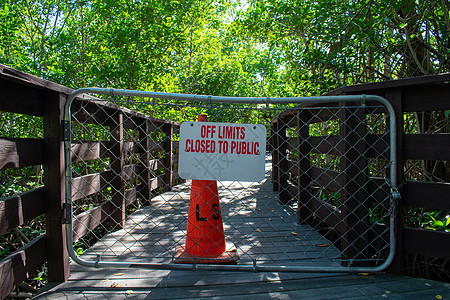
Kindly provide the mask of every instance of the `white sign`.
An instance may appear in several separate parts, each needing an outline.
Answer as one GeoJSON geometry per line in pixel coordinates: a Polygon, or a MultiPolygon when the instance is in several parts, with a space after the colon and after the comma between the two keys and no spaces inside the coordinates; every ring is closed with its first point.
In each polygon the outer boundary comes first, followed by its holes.
{"type": "Polygon", "coordinates": [[[219,123],[209,122],[182,122],[180,129],[179,162],[178,169],[179,176],[184,179],[211,180],[256,181],[260,181],[264,178],[265,168],[266,134],[266,128],[262,125],[254,124],[219,123]]]}

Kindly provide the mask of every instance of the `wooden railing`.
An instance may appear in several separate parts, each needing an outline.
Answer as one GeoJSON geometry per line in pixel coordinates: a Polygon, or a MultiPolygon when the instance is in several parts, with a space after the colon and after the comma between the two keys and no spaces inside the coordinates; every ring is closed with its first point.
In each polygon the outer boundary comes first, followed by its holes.
{"type": "MultiPolygon", "coordinates": [[[[365,260],[370,256],[369,249],[367,242],[375,239],[378,233],[374,231],[369,224],[369,209],[376,203],[386,202],[386,198],[389,194],[389,188],[381,192],[377,191],[384,183],[383,179],[369,176],[367,171],[369,159],[380,159],[389,160],[389,152],[385,146],[389,144],[387,135],[383,134],[379,136],[366,133],[366,123],[359,120],[365,120],[366,114],[372,114],[380,112],[381,107],[367,103],[366,109],[359,106],[352,108],[351,103],[337,103],[328,105],[321,109],[316,105],[303,106],[302,109],[293,109],[286,111],[272,121],[272,131],[275,137],[272,142],[274,148],[273,157],[274,190],[279,191],[279,199],[281,203],[287,203],[293,199],[298,200],[298,222],[307,223],[316,227],[320,223],[325,223],[327,228],[331,228],[341,236],[339,246],[342,251],[342,259],[365,260]],[[316,124],[322,124],[335,120],[337,135],[330,135],[312,136],[310,132],[310,126],[316,124]],[[313,155],[330,155],[340,159],[329,167],[315,165],[312,160],[313,155]],[[338,194],[341,205],[334,205],[321,198],[319,191],[324,191],[328,194],[338,194]],[[361,204],[361,199],[369,198],[368,194],[372,195],[369,200],[361,204]],[[294,134],[290,136],[288,128],[294,134]]],[[[367,264],[359,262],[354,264],[361,266],[367,264]]],[[[389,236],[385,236],[385,242],[389,241],[389,236]]]]}
{"type": "MultiPolygon", "coordinates": [[[[18,71],[0,64],[0,85],[2,92],[0,100],[0,111],[27,115],[42,118],[43,138],[20,138],[0,137],[0,169],[42,165],[44,170],[43,186],[18,194],[0,200],[0,236],[40,216],[45,214],[46,229],[45,233],[34,239],[10,255],[0,261],[0,300],[5,297],[32,273],[47,262],[48,282],[63,282],[69,278],[69,259],[66,247],[66,235],[63,222],[63,203],[65,195],[65,175],[63,129],[63,108],[71,89],[18,71]]],[[[120,138],[111,138],[109,142],[89,141],[78,141],[73,143],[71,149],[75,160],[95,160],[110,156],[111,164],[110,170],[72,179],[72,197],[74,202],[82,196],[91,195],[101,190],[107,185],[117,190],[122,190],[121,196],[116,196],[87,211],[80,214],[74,218],[74,239],[76,240],[111,217],[119,224],[123,224],[125,220],[125,210],[112,209],[119,207],[124,208],[140,197],[148,202],[155,193],[169,190],[173,182],[178,179],[176,168],[177,156],[173,149],[179,148],[171,138],[179,129],[179,124],[155,119],[112,104],[98,101],[75,100],[72,109],[76,113],[77,121],[92,124],[118,124],[110,120],[125,117],[133,122],[123,123],[123,128],[111,128],[111,134],[123,135],[122,129],[133,129],[139,132],[139,143],[127,142],[120,138]],[[125,174],[125,180],[139,176],[140,180],[135,186],[125,190],[123,179],[114,180],[110,173],[125,174]],[[123,156],[132,153],[139,153],[143,163],[126,165],[123,156]],[[151,132],[160,131],[165,133],[163,140],[155,141],[150,138],[151,132]],[[150,159],[152,151],[163,151],[166,156],[156,159],[150,159]],[[90,110],[97,110],[101,105],[103,114],[90,114],[90,110]],[[153,176],[155,169],[164,170],[157,176],[153,176]]]]}
{"type": "MultiPolygon", "coordinates": [[[[405,133],[405,118],[409,113],[426,114],[447,111],[446,118],[450,109],[450,74],[439,75],[344,87],[329,93],[328,95],[378,95],[387,99],[393,106],[396,112],[397,132],[397,154],[399,163],[397,167],[398,179],[402,198],[398,206],[397,227],[397,247],[394,261],[388,271],[402,274],[405,253],[446,259],[450,258],[450,232],[415,228],[405,225],[411,223],[404,215],[404,211],[415,209],[450,211],[450,185],[449,181],[438,182],[413,180],[405,175],[405,169],[412,160],[429,161],[436,161],[448,164],[450,158],[450,135],[447,131],[436,133],[419,133],[411,134],[405,133]]],[[[288,110],[278,116],[272,123],[272,138],[274,170],[273,174],[274,190],[280,191],[280,201],[285,202],[294,196],[299,198],[299,220],[309,222],[310,212],[314,211],[316,217],[343,233],[356,222],[349,219],[345,210],[339,211],[308,193],[308,188],[311,183],[333,189],[338,189],[346,184],[354,174],[320,170],[310,166],[309,157],[313,148],[315,152],[339,155],[346,153],[345,144],[352,143],[354,149],[361,149],[360,154],[366,149],[375,149],[380,153],[384,145],[374,144],[376,136],[364,133],[364,129],[342,114],[330,118],[339,118],[341,124],[345,124],[355,132],[362,131],[356,136],[365,138],[353,138],[345,143],[339,143],[342,136],[346,136],[346,129],[342,127],[340,136],[315,137],[309,136],[307,126],[309,118],[307,111],[288,110]],[[295,149],[301,139],[310,141],[299,148],[299,160],[294,162],[288,156],[289,150],[295,149]],[[295,128],[299,137],[289,137],[286,130],[290,127],[295,128]],[[289,178],[298,178],[298,184],[293,185],[289,178]]],[[[378,179],[360,175],[351,182],[360,180],[368,182],[365,193],[372,196],[371,201],[376,201],[378,196],[372,189],[378,179]]],[[[319,119],[323,122],[330,120],[329,116],[324,115],[319,119]]],[[[356,228],[355,233],[364,232],[364,228],[356,228]]],[[[369,230],[368,240],[374,239],[369,230]]],[[[365,164],[361,161],[356,161],[354,165],[365,164]]],[[[367,158],[371,158],[371,151],[367,151],[367,158]]],[[[344,158],[342,164],[349,160],[344,158]]],[[[347,168],[341,164],[341,169],[347,168]]],[[[359,205],[359,209],[366,209],[359,205]]],[[[312,119],[309,123],[316,122],[312,119]]],[[[345,209],[351,211],[351,207],[345,209]]],[[[448,165],[446,171],[448,176],[448,165]]]]}
{"type": "MultiPolygon", "coordinates": [[[[0,200],[0,234],[4,234],[44,214],[46,221],[46,232],[28,243],[12,254],[0,261],[0,299],[5,297],[34,270],[47,263],[49,282],[62,282],[67,280],[70,272],[63,218],[63,202],[65,194],[63,131],[63,108],[71,89],[18,71],[0,64],[0,86],[2,93],[0,100],[0,111],[35,116],[42,119],[44,131],[42,138],[22,138],[0,137],[0,169],[42,165],[44,169],[43,186],[0,200]]],[[[109,184],[126,197],[114,197],[76,216],[74,223],[74,240],[78,239],[111,217],[120,225],[125,221],[124,209],[118,210],[114,215],[112,207],[124,207],[139,198],[150,200],[154,192],[167,190],[178,177],[176,171],[177,155],[173,154],[178,145],[170,137],[179,130],[177,124],[152,118],[105,102],[81,100],[74,102],[73,110],[78,112],[77,121],[92,124],[106,124],[111,120],[126,117],[131,123],[112,122],[123,126],[119,131],[111,129],[112,136],[127,128],[139,131],[139,143],[126,142],[119,137],[108,142],[90,141],[78,141],[73,143],[71,149],[75,159],[96,160],[105,157],[111,157],[111,170],[88,175],[90,185],[82,186],[85,181],[80,177],[73,179],[72,197],[75,202],[82,195],[95,194],[109,184]],[[111,171],[129,175],[125,178],[140,177],[141,181],[125,190],[123,179],[116,181],[111,178],[111,171]],[[139,153],[146,163],[126,165],[123,159],[124,153],[139,153]],[[149,132],[155,130],[163,132],[165,137],[157,142],[149,138],[149,132]],[[167,154],[159,159],[151,159],[151,151],[161,151],[167,154]],[[165,170],[159,176],[152,176],[155,169],[165,170]],[[90,110],[98,111],[100,105],[104,114],[91,114],[90,110]]],[[[404,252],[450,259],[450,233],[403,227],[403,207],[414,207],[450,211],[450,183],[406,181],[403,173],[404,161],[412,159],[449,161],[450,157],[450,140],[447,134],[420,134],[408,135],[403,133],[403,117],[405,112],[450,110],[450,102],[446,101],[450,95],[450,74],[407,80],[345,87],[330,94],[371,94],[383,96],[390,101],[396,110],[398,127],[398,155],[400,163],[398,167],[398,182],[402,183],[401,189],[402,199],[399,206],[397,253],[391,272],[401,273],[404,252]]],[[[301,170],[310,162],[302,158],[294,165],[286,156],[288,147],[295,146],[298,138],[290,138],[285,134],[287,126],[296,120],[289,111],[274,121],[272,129],[280,139],[289,139],[289,143],[271,139],[271,146],[275,149],[273,157],[275,168],[273,173],[274,189],[280,191],[280,202],[288,201],[289,193],[302,195],[306,191],[298,187],[312,181],[325,183],[332,177],[337,186],[345,183],[351,174],[341,174],[312,169],[307,178],[301,170]],[[298,176],[298,186],[289,185],[289,174],[281,170],[292,170],[292,175],[298,176]]],[[[333,208],[323,204],[319,199],[314,199],[307,204],[323,219],[338,226],[351,226],[352,220],[344,214],[338,214],[333,208]]],[[[328,145],[315,148],[324,153],[347,153],[337,143],[336,137],[310,137],[311,145],[328,145]],[[327,143],[319,143],[325,139],[327,143]]],[[[304,126],[298,130],[300,138],[305,137],[308,132],[304,126]]],[[[342,114],[339,118],[348,118],[347,127],[354,122],[349,115],[342,114]]],[[[370,134],[366,141],[352,140],[357,144],[372,143],[370,134]]],[[[301,154],[309,153],[308,147],[300,147],[301,154]]],[[[358,178],[370,181],[380,180],[375,178],[358,178]]],[[[308,219],[300,209],[299,216],[308,219]]]]}
{"type": "Polygon", "coordinates": [[[105,171],[80,176],[72,178],[72,199],[74,203],[86,197],[91,197],[97,193],[101,196],[101,192],[109,187],[113,192],[111,199],[107,199],[94,208],[85,211],[73,217],[73,238],[75,242],[107,220],[112,218],[119,227],[124,228],[126,208],[140,198],[143,204],[148,204],[155,193],[168,191],[178,178],[176,165],[178,156],[174,154],[174,149],[178,149],[177,141],[173,141],[173,135],[179,133],[179,124],[149,117],[144,115],[108,102],[87,100],[77,100],[72,103],[72,117],[73,125],[77,123],[98,125],[109,128],[109,140],[96,140],[72,142],[71,153],[72,162],[82,161],[91,163],[109,161],[110,168],[105,171]],[[125,158],[134,154],[139,154],[140,159],[128,165],[125,158]],[[136,133],[137,138],[130,141],[123,136],[126,131],[136,133]],[[159,140],[155,140],[151,136],[155,133],[161,133],[159,140]],[[162,157],[156,153],[164,153],[162,157]],[[130,182],[134,184],[131,188],[130,182]]]}

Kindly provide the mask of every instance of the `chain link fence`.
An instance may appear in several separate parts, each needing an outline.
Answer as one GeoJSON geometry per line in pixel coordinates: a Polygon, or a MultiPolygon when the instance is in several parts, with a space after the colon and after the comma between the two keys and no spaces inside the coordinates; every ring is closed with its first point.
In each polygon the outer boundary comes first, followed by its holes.
{"type": "Polygon", "coordinates": [[[392,112],[383,101],[363,97],[322,99],[298,98],[281,99],[255,98],[247,99],[182,95],[99,89],[86,89],[74,93],[67,103],[65,128],[67,177],[65,202],[69,252],[75,261],[88,266],[105,267],[124,266],[140,268],[300,271],[351,271],[378,270],[386,267],[392,258],[394,247],[395,181],[392,137],[392,112]],[[202,206],[191,207],[193,180],[180,178],[178,172],[180,141],[180,124],[184,121],[194,122],[200,113],[207,113],[210,122],[233,124],[261,124],[267,131],[266,149],[261,151],[264,156],[265,177],[259,182],[217,180],[219,204],[202,204],[212,212],[211,218],[205,217],[202,206]],[[189,234],[188,225],[195,220],[223,227],[224,238],[212,243],[224,243],[225,253],[231,253],[232,261],[219,255],[209,255],[207,264],[202,264],[202,256],[183,261],[178,259],[179,249],[185,249],[189,234]],[[106,94],[105,100],[80,95],[84,92],[106,94]],[[217,225],[218,215],[222,221],[217,225]]]}

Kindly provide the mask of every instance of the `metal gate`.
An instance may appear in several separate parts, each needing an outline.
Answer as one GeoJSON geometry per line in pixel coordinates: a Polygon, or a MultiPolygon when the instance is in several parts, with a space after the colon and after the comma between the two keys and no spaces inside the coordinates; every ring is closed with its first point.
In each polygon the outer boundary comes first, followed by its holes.
{"type": "Polygon", "coordinates": [[[70,95],[65,108],[65,145],[66,179],[65,216],[69,254],[74,261],[85,266],[202,270],[339,272],[368,272],[384,270],[393,259],[395,246],[394,220],[397,202],[395,124],[394,110],[388,101],[378,96],[357,96],[269,98],[244,98],[175,94],[94,88],[76,90],[70,95]],[[188,261],[177,260],[177,251],[186,244],[192,181],[178,177],[180,125],[183,121],[194,122],[200,113],[207,113],[210,122],[237,124],[262,124],[267,130],[267,145],[265,151],[265,178],[258,182],[234,181],[217,181],[220,207],[216,212],[221,215],[227,253],[233,253],[233,264],[223,264],[222,257],[211,257],[205,264],[195,257],[188,261]],[[100,95],[103,99],[93,97],[88,94],[100,95]]]}

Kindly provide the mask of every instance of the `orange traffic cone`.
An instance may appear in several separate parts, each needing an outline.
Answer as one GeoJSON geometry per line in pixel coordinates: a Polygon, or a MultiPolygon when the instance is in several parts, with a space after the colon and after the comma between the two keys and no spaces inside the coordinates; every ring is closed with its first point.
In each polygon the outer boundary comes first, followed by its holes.
{"type": "Polygon", "coordinates": [[[186,240],[186,245],[185,249],[187,253],[196,257],[216,257],[222,254],[225,250],[225,240],[221,212],[218,194],[218,190],[216,181],[204,180],[192,180],[190,203],[188,217],[187,233],[186,240]]]}
{"type": "MultiPolygon", "coordinates": [[[[218,194],[217,182],[210,180],[192,180],[192,182],[188,220],[186,242],[185,247],[178,248],[174,258],[175,263],[208,263],[236,264],[239,257],[235,249],[231,249],[227,252],[219,199],[218,194]]],[[[207,122],[207,116],[202,114],[198,116],[198,121],[202,121],[207,122]]]]}

